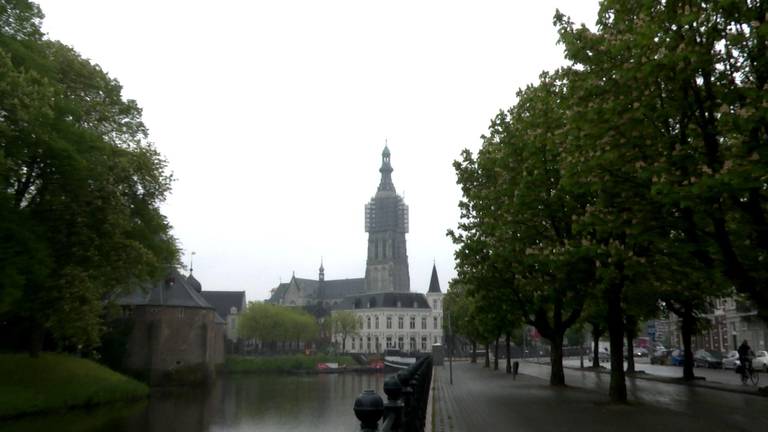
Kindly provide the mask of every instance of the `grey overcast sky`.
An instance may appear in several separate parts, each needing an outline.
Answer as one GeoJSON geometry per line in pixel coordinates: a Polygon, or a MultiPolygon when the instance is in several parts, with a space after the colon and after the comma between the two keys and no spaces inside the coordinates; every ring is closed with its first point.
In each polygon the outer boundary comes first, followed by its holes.
{"type": "Polygon", "coordinates": [[[328,280],[364,276],[367,238],[364,228],[364,205],[377,190],[381,152],[386,138],[392,153],[393,181],[410,208],[410,232],[407,237],[412,291],[426,292],[434,259],[443,289],[454,275],[453,245],[444,234],[457,224],[460,193],[451,164],[465,147],[476,151],[493,115],[515,103],[515,91],[536,80],[539,73],[565,64],[552,20],[557,7],[577,22],[593,26],[598,8],[598,0],[474,1],[301,1],[39,0],[46,17],[43,28],[50,36],[71,46],[123,83],[125,97],[138,100],[153,141],[167,159],[176,181],[164,209],[184,250],[186,265],[194,250],[194,273],[207,290],[246,290],[248,300],[264,300],[278,283],[295,275],[315,279],[322,255],[328,280]]]}

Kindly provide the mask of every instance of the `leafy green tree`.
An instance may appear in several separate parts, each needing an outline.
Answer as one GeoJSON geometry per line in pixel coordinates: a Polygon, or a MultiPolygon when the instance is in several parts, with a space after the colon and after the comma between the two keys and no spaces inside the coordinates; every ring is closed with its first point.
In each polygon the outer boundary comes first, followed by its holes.
{"type": "Polygon", "coordinates": [[[147,139],[147,131],[141,119],[141,110],[134,101],[122,99],[120,83],[62,43],[46,39],[40,29],[43,16],[36,4],[23,0],[1,0],[0,5],[0,143],[0,279],[0,315],[5,319],[22,321],[33,355],[41,349],[44,334],[49,333],[61,348],[85,351],[97,345],[103,328],[102,317],[104,301],[142,282],[159,277],[167,266],[177,263],[178,251],[167,221],[158,208],[171,188],[171,178],[166,172],[166,162],[147,139]]]}
{"type": "Polygon", "coordinates": [[[503,310],[498,316],[520,316],[527,323],[536,327],[540,334],[551,342],[551,385],[563,385],[562,348],[564,332],[578,320],[594,279],[594,261],[572,228],[573,217],[585,204],[581,196],[562,187],[559,162],[566,135],[565,112],[570,109],[564,82],[560,76],[542,73],[539,83],[519,92],[517,104],[507,112],[498,113],[476,159],[465,149],[462,160],[454,163],[464,196],[460,206],[462,217],[458,233],[448,232],[459,246],[456,254],[460,279],[466,281],[478,291],[477,298],[488,297],[487,303],[503,310]],[[503,306],[514,305],[510,311],[504,311],[503,306]]]}
{"type": "Polygon", "coordinates": [[[346,343],[347,337],[356,335],[361,326],[355,314],[347,310],[340,310],[332,313],[332,319],[331,317],[333,331],[335,335],[339,335],[341,338],[341,346],[342,350],[346,350],[346,343]]]}
{"type": "Polygon", "coordinates": [[[296,349],[300,349],[302,342],[305,344],[314,340],[319,335],[319,325],[313,315],[301,309],[287,307],[261,302],[250,302],[239,321],[239,332],[245,338],[253,338],[259,340],[263,347],[267,346],[274,351],[278,351],[278,345],[285,349],[294,344],[296,349]]]}

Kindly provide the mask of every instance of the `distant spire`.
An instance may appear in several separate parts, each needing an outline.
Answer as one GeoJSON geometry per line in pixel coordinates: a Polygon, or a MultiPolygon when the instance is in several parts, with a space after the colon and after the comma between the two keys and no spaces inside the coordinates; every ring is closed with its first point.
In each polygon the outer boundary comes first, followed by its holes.
{"type": "Polygon", "coordinates": [[[387,145],[385,139],[385,147],[382,153],[382,164],[379,170],[381,174],[381,180],[377,191],[395,191],[391,176],[393,169],[390,163],[390,152],[387,145]]]}
{"type": "Polygon", "coordinates": [[[429,286],[428,293],[441,293],[441,291],[435,264],[433,262],[433,267],[429,286]]]}
{"type": "Polygon", "coordinates": [[[191,252],[190,261],[190,270],[189,272],[191,276],[193,272],[193,263],[194,255],[196,255],[196,252],[194,251],[191,252]]]}
{"type": "Polygon", "coordinates": [[[321,264],[319,268],[319,281],[324,281],[324,269],[325,271],[323,264],[323,257],[321,257],[321,264]]]}

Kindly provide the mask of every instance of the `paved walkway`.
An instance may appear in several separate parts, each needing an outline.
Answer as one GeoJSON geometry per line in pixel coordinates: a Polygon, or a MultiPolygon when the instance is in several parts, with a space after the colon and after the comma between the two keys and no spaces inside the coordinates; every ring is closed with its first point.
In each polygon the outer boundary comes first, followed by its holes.
{"type": "Polygon", "coordinates": [[[514,380],[502,370],[496,371],[483,368],[481,364],[456,362],[453,371],[454,385],[449,384],[449,370],[447,365],[435,368],[433,383],[433,431],[478,431],[499,429],[517,431],[604,431],[691,430],[708,431],[712,430],[743,431],[768,430],[768,398],[738,394],[644,380],[627,380],[631,403],[627,405],[608,404],[607,389],[609,379],[607,375],[591,372],[566,370],[567,388],[552,388],[542,376],[548,376],[548,366],[521,363],[521,374],[514,380]]]}

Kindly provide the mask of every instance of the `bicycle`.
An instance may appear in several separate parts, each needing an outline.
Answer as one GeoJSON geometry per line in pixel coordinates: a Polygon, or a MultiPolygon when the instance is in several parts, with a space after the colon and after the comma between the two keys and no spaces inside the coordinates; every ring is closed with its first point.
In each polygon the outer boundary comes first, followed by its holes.
{"type": "Polygon", "coordinates": [[[742,384],[746,385],[749,381],[750,383],[755,386],[759,383],[759,374],[758,370],[754,369],[750,362],[748,367],[742,366],[741,378],[742,384]]]}

